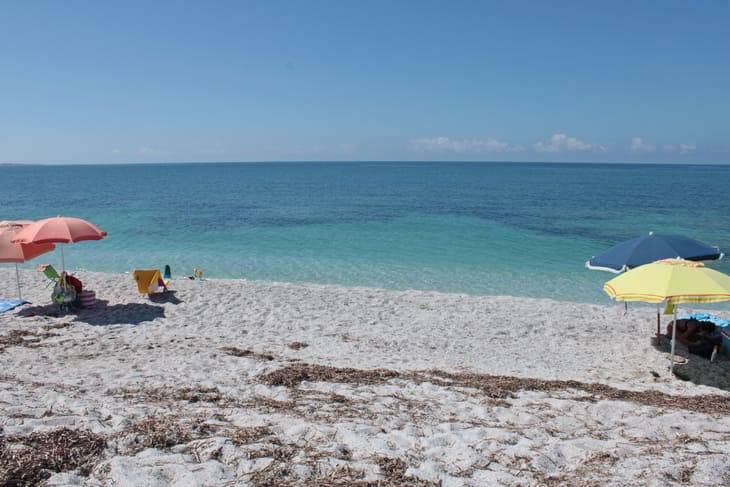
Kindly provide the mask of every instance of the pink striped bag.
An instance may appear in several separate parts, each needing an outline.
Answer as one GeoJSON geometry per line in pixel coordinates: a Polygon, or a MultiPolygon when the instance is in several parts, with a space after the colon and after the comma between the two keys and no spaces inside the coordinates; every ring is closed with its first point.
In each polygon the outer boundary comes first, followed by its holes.
{"type": "Polygon", "coordinates": [[[81,304],[84,308],[89,309],[94,309],[96,302],[95,291],[87,290],[81,291],[80,298],[81,304]]]}

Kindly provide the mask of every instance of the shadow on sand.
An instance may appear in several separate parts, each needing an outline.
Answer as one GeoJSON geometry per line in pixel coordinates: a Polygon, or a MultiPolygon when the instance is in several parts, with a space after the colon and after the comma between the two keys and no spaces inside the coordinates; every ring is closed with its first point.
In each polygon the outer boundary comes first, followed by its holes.
{"type": "MultiPolygon", "coordinates": [[[[674,371],[674,375],[678,378],[698,385],[702,385],[730,391],[730,361],[727,356],[719,354],[714,363],[707,359],[697,355],[689,353],[688,348],[683,344],[677,341],[675,354],[688,360],[686,363],[675,366],[674,371]]],[[[662,337],[660,344],[655,348],[659,351],[669,354],[671,349],[671,342],[667,337],[662,337]]]]}
{"type": "Polygon", "coordinates": [[[66,312],[61,311],[58,305],[52,304],[40,306],[32,306],[24,308],[18,312],[18,316],[25,317],[40,316],[61,317],[69,315],[75,315],[74,322],[84,323],[95,326],[120,325],[137,325],[141,323],[165,317],[165,312],[162,306],[144,303],[126,303],[111,305],[105,300],[97,300],[95,309],[70,310],[66,312]]]}
{"type": "Polygon", "coordinates": [[[133,325],[137,325],[141,323],[165,317],[165,312],[163,307],[145,303],[128,303],[109,305],[107,301],[102,300],[98,300],[95,309],[89,310],[80,310],[77,314],[75,321],[89,324],[95,326],[102,326],[124,324],[133,325]]]}
{"type": "Polygon", "coordinates": [[[185,302],[178,298],[175,291],[166,291],[166,292],[150,295],[149,299],[151,302],[163,304],[168,303],[176,305],[185,302]]]}
{"type": "Polygon", "coordinates": [[[63,316],[67,313],[61,311],[58,305],[54,304],[49,304],[45,305],[37,305],[25,306],[18,311],[16,315],[23,318],[39,316],[56,317],[63,316]]]}

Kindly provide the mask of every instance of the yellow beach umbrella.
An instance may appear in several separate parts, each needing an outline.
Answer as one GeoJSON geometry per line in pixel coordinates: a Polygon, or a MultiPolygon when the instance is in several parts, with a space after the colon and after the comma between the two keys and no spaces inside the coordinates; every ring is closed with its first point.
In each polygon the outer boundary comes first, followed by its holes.
{"type": "Polygon", "coordinates": [[[674,324],[672,331],[672,342],[670,360],[673,365],[676,334],[676,305],[682,303],[710,303],[730,301],[730,276],[706,267],[702,263],[677,259],[666,259],[638,267],[616,277],[604,284],[604,291],[612,298],[618,301],[635,301],[659,304],[665,303],[674,307],[674,324]]]}
{"type": "Polygon", "coordinates": [[[604,284],[604,291],[612,298],[619,301],[637,301],[651,303],[662,303],[667,302],[672,304],[687,303],[710,303],[726,301],[730,301],[730,276],[706,267],[700,262],[696,262],[679,259],[666,259],[638,267],[616,277],[604,284]]]}

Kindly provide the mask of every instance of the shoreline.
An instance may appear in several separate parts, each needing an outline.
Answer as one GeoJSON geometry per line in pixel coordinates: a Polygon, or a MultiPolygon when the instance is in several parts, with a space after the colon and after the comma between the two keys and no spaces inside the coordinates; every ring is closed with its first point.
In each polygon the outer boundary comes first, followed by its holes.
{"type": "MultiPolygon", "coordinates": [[[[606,302],[597,304],[592,300],[562,299],[549,297],[525,296],[510,294],[497,294],[474,292],[447,291],[435,289],[422,289],[409,287],[395,288],[361,285],[351,285],[313,282],[309,281],[286,281],[262,279],[255,279],[243,277],[204,277],[201,282],[210,281],[214,282],[221,281],[239,282],[252,285],[273,286],[286,286],[320,288],[330,288],[334,290],[347,290],[398,293],[418,293],[426,295],[435,295],[456,296],[478,298],[486,298],[528,300],[552,302],[558,305],[562,304],[593,305],[605,307],[618,306],[623,306],[623,303],[613,301],[606,297],[606,302]]],[[[133,271],[122,271],[118,272],[106,271],[97,271],[84,268],[68,269],[69,273],[75,275],[87,273],[114,276],[131,276],[133,271]]],[[[25,273],[32,278],[37,272],[28,268],[22,268],[18,269],[21,274],[21,283],[25,273]]],[[[185,276],[176,275],[173,270],[173,281],[200,281],[189,279],[185,276]]],[[[655,306],[637,302],[629,304],[640,309],[647,309],[655,306]]],[[[0,276],[4,270],[10,270],[14,273],[11,267],[0,268],[0,276]]],[[[616,275],[606,273],[607,280],[616,275]]],[[[708,306],[723,305],[726,303],[715,303],[708,306]]],[[[164,267],[159,267],[161,273],[164,267]]]]}
{"type": "MultiPolygon", "coordinates": [[[[538,299],[263,282],[232,279],[173,279],[169,295],[151,300],[138,294],[132,275],[81,272],[85,288],[97,291],[97,308],[61,316],[49,305],[51,291],[37,272],[23,272],[24,293],[34,304],[0,315],[0,416],[4,435],[17,445],[58,440],[58,433],[90,448],[84,466],[70,461],[51,477],[50,485],[173,484],[290,485],[369,485],[365,482],[405,485],[520,485],[589,482],[611,485],[642,482],[647,472],[672,484],[723,485],[730,477],[730,415],[721,408],[693,409],[693,401],[723,401],[730,396],[730,360],[710,364],[692,355],[686,367],[693,379],[684,382],[666,374],[666,352],[648,345],[655,328],[654,309],[635,309],[625,316],[619,307],[538,299]]],[[[1,269],[0,296],[15,296],[14,269],[1,269]]]]}

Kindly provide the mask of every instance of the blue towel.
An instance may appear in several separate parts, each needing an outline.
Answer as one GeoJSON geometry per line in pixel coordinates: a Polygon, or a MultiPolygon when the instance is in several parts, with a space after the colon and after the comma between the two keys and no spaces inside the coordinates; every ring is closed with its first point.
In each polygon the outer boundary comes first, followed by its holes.
{"type": "Polygon", "coordinates": [[[693,313],[688,317],[701,321],[709,321],[713,323],[717,326],[721,328],[726,328],[730,327],[730,320],[722,319],[713,315],[705,313],[693,313]]]}
{"type": "Polygon", "coordinates": [[[0,313],[2,313],[13,309],[23,304],[27,303],[27,301],[16,299],[8,299],[0,298],[0,313]]]}
{"type": "Polygon", "coordinates": [[[701,321],[709,321],[715,324],[721,331],[723,338],[723,349],[726,354],[730,355],[730,320],[722,319],[713,315],[705,313],[694,313],[689,315],[689,317],[701,321]]]}

